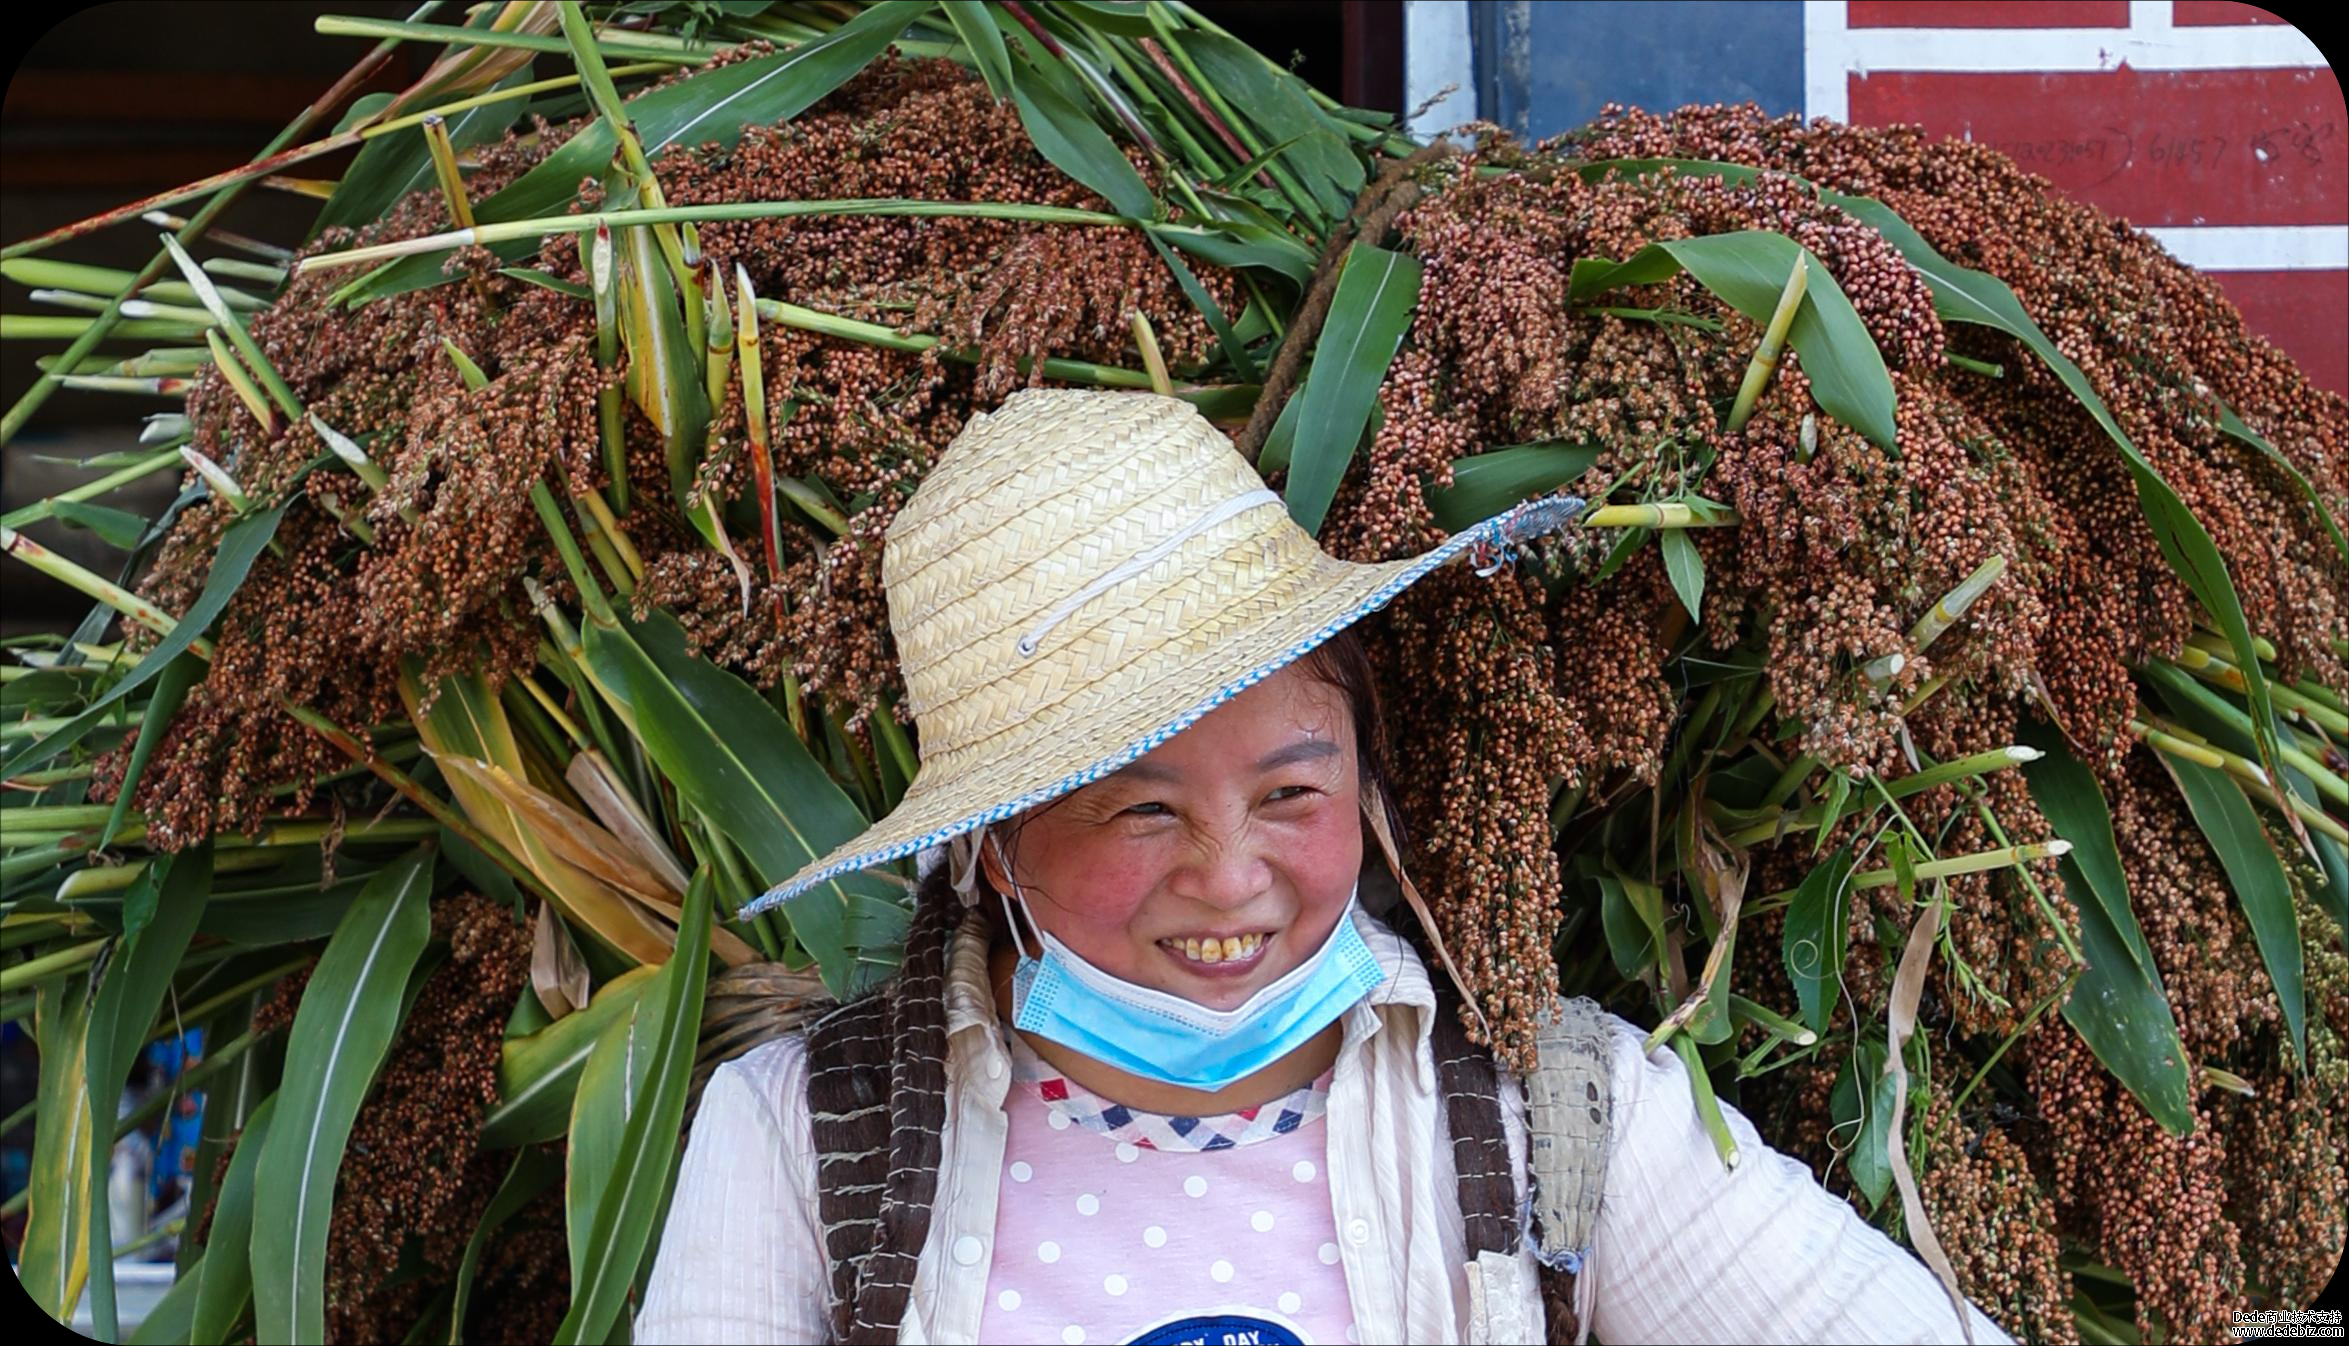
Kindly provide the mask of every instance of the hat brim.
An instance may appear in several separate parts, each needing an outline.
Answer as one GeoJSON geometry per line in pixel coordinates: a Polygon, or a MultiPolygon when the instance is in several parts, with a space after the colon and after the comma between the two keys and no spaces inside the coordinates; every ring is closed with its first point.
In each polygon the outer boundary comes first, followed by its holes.
{"type": "Polygon", "coordinates": [[[1417,557],[1392,562],[1353,563],[1325,556],[1300,578],[1299,592],[1262,605],[1261,613],[1232,621],[1181,676],[1162,680],[1155,694],[1109,707],[1066,747],[1002,764],[1001,770],[963,769],[947,777],[919,770],[897,807],[884,818],[744,906],[742,916],[769,910],[841,875],[897,860],[1076,790],[1127,765],[1194,724],[1240,692],[1291,664],[1354,623],[1383,607],[1406,588],[1480,544],[1504,547],[1556,529],[1581,511],[1584,502],[1575,496],[1531,500],[1471,526],[1417,557]],[[1105,755],[1095,746],[1105,741],[1122,745],[1105,755]]]}

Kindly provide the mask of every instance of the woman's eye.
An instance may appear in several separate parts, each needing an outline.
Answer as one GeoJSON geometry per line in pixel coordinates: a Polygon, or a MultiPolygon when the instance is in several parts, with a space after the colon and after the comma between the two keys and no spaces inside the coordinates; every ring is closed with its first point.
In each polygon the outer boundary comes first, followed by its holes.
{"type": "Polygon", "coordinates": [[[1275,802],[1282,802],[1284,794],[1290,799],[1300,798],[1317,792],[1311,786],[1295,785],[1276,790],[1270,798],[1275,802]],[[1296,791],[1296,794],[1286,794],[1290,791],[1296,791]]]}
{"type": "Polygon", "coordinates": [[[1135,814],[1139,816],[1158,816],[1154,814],[1143,813],[1140,811],[1152,809],[1164,810],[1165,806],[1155,801],[1148,801],[1130,807],[1122,811],[1127,814],[1135,814]]]}

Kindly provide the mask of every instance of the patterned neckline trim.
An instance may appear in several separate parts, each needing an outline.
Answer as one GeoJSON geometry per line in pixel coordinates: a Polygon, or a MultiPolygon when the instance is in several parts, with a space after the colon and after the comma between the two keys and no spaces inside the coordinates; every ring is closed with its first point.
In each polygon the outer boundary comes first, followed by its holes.
{"type": "Polygon", "coordinates": [[[1040,1057],[1016,1031],[1007,1031],[1015,1082],[1041,1100],[1053,1116],[1118,1144],[1169,1152],[1209,1152],[1259,1143],[1288,1134],[1323,1117],[1334,1069],[1283,1097],[1243,1111],[1207,1116],[1176,1116],[1145,1112],[1108,1101],[1076,1084],[1040,1057]]]}

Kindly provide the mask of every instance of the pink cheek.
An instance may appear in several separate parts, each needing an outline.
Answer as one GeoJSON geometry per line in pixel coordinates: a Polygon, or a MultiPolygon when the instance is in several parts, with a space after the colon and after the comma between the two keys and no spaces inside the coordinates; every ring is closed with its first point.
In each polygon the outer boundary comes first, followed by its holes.
{"type": "Polygon", "coordinates": [[[1303,830],[1284,850],[1288,867],[1303,881],[1318,889],[1334,885],[1342,890],[1349,887],[1358,874],[1364,851],[1360,812],[1326,808],[1321,810],[1313,827],[1303,830]]]}
{"type": "Polygon", "coordinates": [[[1096,946],[1118,939],[1158,885],[1159,875],[1155,868],[1100,851],[1087,854],[1072,848],[1064,865],[1057,866],[1059,883],[1053,887],[1062,908],[1061,918],[1075,927],[1069,941],[1074,948],[1080,942],[1096,946]]]}

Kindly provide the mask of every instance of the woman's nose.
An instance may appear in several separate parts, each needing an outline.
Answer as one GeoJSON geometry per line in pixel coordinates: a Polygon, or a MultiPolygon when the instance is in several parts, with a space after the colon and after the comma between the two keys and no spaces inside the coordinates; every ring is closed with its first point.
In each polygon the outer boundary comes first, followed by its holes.
{"type": "Polygon", "coordinates": [[[1245,826],[1224,833],[1200,838],[1178,891],[1204,904],[1228,910],[1243,907],[1261,896],[1270,884],[1270,862],[1245,826]]]}

